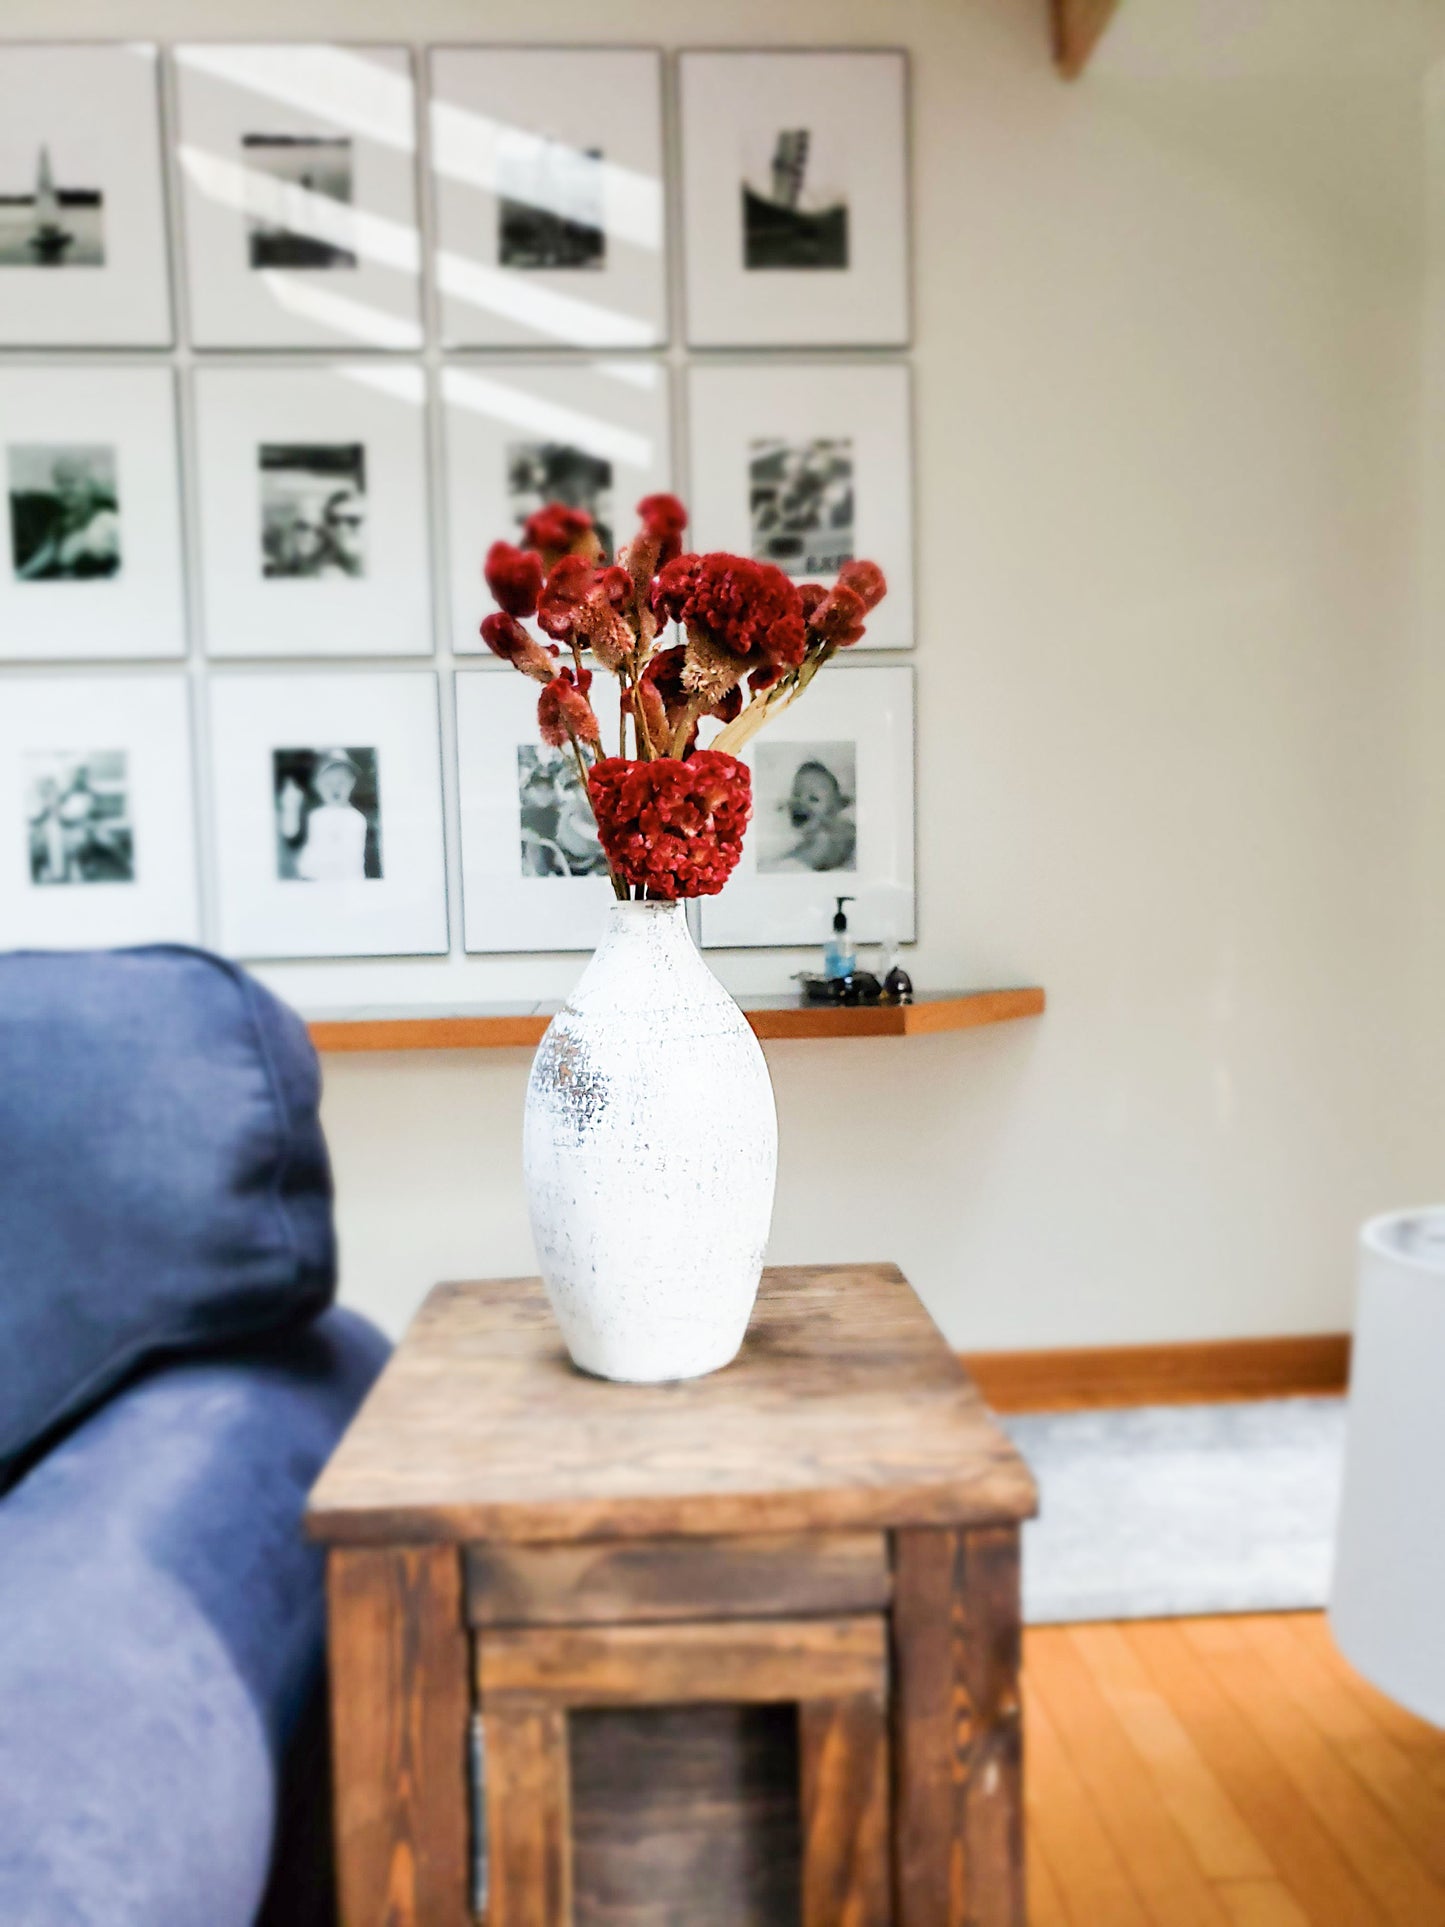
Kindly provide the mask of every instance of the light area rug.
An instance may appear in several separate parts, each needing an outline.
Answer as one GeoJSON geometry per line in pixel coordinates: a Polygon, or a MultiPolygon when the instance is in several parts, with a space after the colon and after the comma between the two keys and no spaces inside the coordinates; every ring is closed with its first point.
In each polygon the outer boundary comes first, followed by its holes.
{"type": "Polygon", "coordinates": [[[1025,1525],[1023,1542],[1024,1621],[1032,1624],[1317,1608],[1327,1603],[1343,1459],[1345,1402],[1338,1398],[1291,1398],[1247,1403],[1007,1416],[1002,1422],[1029,1463],[1040,1488],[1040,1518],[1025,1525]]]}

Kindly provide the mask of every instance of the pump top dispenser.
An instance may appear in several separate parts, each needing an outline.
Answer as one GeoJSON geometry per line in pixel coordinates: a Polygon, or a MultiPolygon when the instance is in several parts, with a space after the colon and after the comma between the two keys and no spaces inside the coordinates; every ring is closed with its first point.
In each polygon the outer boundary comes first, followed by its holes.
{"type": "Polygon", "coordinates": [[[837,909],[832,921],[833,934],[824,951],[823,975],[828,978],[849,978],[854,974],[856,967],[856,946],[848,931],[848,921],[843,905],[855,899],[850,896],[840,896],[836,898],[837,909]]]}

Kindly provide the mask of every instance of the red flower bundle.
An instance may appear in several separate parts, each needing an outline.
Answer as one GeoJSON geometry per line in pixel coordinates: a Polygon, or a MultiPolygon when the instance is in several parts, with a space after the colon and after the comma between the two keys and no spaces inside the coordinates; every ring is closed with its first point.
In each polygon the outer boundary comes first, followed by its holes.
{"type": "Polygon", "coordinates": [[[653,899],[671,900],[719,893],[740,857],[744,832],[751,814],[751,779],[746,765],[729,755],[697,750],[687,759],[663,758],[650,761],[604,758],[590,771],[589,788],[602,847],[615,874],[653,899]]]}
{"type": "Polygon", "coordinates": [[[586,511],[551,502],[527,519],[521,546],[499,541],[487,553],[483,572],[499,608],[483,620],[481,634],[492,652],[541,684],[537,720],[544,743],[569,751],[586,783],[617,895],[669,900],[718,892],[736,865],[751,808],[750,772],[735,754],[775,714],[796,698],[832,656],[862,638],[865,619],[887,591],[878,566],[860,559],[846,563],[832,586],[794,582],[775,566],[741,556],[681,552],[688,511],[674,495],[657,493],[637,504],[641,529],[609,565],[586,511]],[[594,666],[615,679],[619,706],[619,756],[602,756],[600,723],[591,698],[594,666]],[[671,620],[681,624],[685,641],[659,650],[659,629],[671,620]],[[698,748],[699,725],[708,718],[723,725],[709,748],[698,748]],[[530,620],[552,641],[543,644],[523,624],[530,620]],[[573,658],[567,667],[556,660],[565,648],[573,658]]]}

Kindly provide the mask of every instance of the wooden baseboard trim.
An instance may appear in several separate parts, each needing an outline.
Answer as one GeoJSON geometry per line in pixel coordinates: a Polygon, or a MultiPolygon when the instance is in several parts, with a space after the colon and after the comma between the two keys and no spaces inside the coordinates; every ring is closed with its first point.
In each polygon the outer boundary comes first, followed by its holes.
{"type": "Polygon", "coordinates": [[[963,1361],[991,1407],[1002,1412],[1078,1410],[1158,1404],[1197,1403],[1343,1393],[1348,1380],[1350,1339],[1346,1332],[1146,1346],[975,1353],[963,1353],[963,1361]]]}

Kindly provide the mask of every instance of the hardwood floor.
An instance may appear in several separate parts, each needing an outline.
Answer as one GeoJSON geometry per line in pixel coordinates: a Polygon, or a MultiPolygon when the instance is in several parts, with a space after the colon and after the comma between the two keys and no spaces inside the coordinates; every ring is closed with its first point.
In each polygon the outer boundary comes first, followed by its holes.
{"type": "Polygon", "coordinates": [[[1031,1923],[1038,1927],[1336,1927],[1336,1923],[1401,1923],[1401,1927],[1445,1927],[1445,1733],[1411,1718],[1364,1683],[1335,1649],[1323,1614],[1308,1613],[1037,1628],[1025,1634],[1026,1782],[1031,1923]]]}

